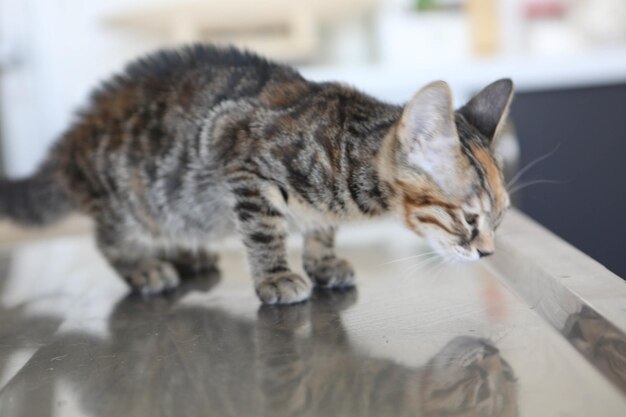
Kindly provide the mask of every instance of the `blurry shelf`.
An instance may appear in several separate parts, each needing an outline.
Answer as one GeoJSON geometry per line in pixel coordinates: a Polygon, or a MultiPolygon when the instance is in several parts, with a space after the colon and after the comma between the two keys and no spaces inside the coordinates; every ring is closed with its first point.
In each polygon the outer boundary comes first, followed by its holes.
{"type": "Polygon", "coordinates": [[[513,79],[518,91],[546,90],[560,88],[573,88],[622,83],[626,82],[626,47],[617,47],[563,56],[509,56],[490,59],[476,59],[432,64],[426,61],[422,64],[409,64],[402,68],[393,68],[382,65],[374,66],[330,67],[301,67],[302,73],[311,80],[334,80],[346,82],[369,93],[381,98],[394,101],[403,101],[409,99],[414,92],[429,81],[441,79],[449,82],[459,102],[485,85],[499,78],[509,77],[513,79]]]}
{"type": "Polygon", "coordinates": [[[260,52],[273,58],[291,61],[309,60],[318,48],[318,27],[321,23],[356,14],[365,13],[373,8],[379,0],[321,0],[311,1],[265,0],[261,2],[251,2],[244,0],[231,0],[227,2],[216,0],[192,1],[171,3],[120,10],[104,18],[103,22],[108,26],[128,30],[145,35],[161,37],[174,43],[208,41],[223,44],[233,44],[260,52]]]}
{"type": "Polygon", "coordinates": [[[76,214],[50,227],[42,228],[35,227],[33,228],[25,228],[6,221],[0,221],[0,248],[9,245],[14,245],[30,241],[77,235],[82,235],[90,233],[92,229],[92,225],[91,220],[84,216],[76,214]]]}

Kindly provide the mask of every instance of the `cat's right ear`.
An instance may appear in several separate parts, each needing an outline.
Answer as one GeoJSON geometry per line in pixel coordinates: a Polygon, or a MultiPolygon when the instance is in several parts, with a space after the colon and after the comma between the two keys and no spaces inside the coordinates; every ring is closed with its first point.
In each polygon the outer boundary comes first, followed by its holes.
{"type": "Polygon", "coordinates": [[[514,92],[514,86],[511,79],[501,79],[490,84],[475,96],[465,105],[459,111],[467,120],[471,124],[480,132],[485,136],[487,140],[491,143],[505,120],[514,92]]]}
{"type": "Polygon", "coordinates": [[[435,81],[422,88],[405,106],[398,130],[398,139],[400,143],[400,147],[409,164],[427,174],[444,189],[449,188],[458,180],[457,163],[461,150],[454,117],[452,94],[448,84],[442,81],[435,81]]]}

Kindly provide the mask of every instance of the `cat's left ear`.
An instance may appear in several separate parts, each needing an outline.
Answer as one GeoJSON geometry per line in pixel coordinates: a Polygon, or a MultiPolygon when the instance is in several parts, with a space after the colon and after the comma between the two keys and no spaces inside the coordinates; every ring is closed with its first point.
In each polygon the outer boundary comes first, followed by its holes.
{"type": "Polygon", "coordinates": [[[398,130],[398,137],[402,153],[411,168],[411,175],[416,169],[428,175],[433,182],[450,195],[462,195],[466,187],[463,172],[463,159],[461,145],[455,123],[452,95],[449,85],[442,81],[436,81],[427,85],[417,92],[411,100],[405,106],[398,130]]]}
{"type": "Polygon", "coordinates": [[[475,96],[465,105],[459,111],[467,120],[471,124],[475,127],[491,142],[498,132],[505,118],[513,96],[514,88],[512,80],[508,79],[501,79],[490,84],[475,96]]]}

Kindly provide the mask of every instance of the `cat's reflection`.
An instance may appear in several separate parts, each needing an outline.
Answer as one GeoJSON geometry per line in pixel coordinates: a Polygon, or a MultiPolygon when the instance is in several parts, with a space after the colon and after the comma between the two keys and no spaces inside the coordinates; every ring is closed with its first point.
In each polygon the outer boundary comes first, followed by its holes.
{"type": "Polygon", "coordinates": [[[354,349],[341,323],[340,313],[357,299],[355,290],[341,293],[316,292],[310,303],[287,307],[261,307],[255,321],[236,317],[222,309],[189,305],[174,298],[145,301],[135,297],[128,297],[119,302],[109,321],[110,337],[104,340],[81,334],[72,334],[60,337],[37,353],[10,385],[19,388],[19,377],[25,378],[21,391],[28,387],[28,398],[37,398],[37,391],[54,381],[68,383],[79,405],[87,415],[100,416],[172,416],[466,416],[517,416],[516,382],[511,368],[489,341],[468,336],[455,338],[448,343],[421,368],[408,367],[388,360],[371,357],[354,349]],[[54,366],[54,371],[45,372],[51,357],[64,356],[54,366]],[[48,378],[33,382],[28,376],[45,374],[48,378]]]}
{"type": "Polygon", "coordinates": [[[353,349],[340,321],[339,311],[352,303],[356,293],[334,293],[316,292],[312,303],[290,308],[262,307],[259,311],[257,326],[257,353],[259,374],[262,378],[259,382],[270,415],[319,416],[517,416],[516,380],[510,366],[500,355],[498,350],[488,340],[467,336],[455,337],[421,368],[406,367],[388,360],[376,359],[358,353],[353,349]],[[296,332],[308,323],[310,327],[309,335],[301,336],[296,332]]]}
{"type": "Polygon", "coordinates": [[[584,306],[581,311],[569,317],[564,327],[563,333],[573,345],[623,392],[626,393],[626,337],[623,332],[613,325],[591,308],[584,306]]]}

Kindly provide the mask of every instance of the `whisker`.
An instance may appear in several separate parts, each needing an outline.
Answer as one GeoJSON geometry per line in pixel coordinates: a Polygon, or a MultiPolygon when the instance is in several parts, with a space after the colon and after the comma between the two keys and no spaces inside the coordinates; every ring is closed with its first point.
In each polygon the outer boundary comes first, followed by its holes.
{"type": "Polygon", "coordinates": [[[515,193],[531,185],[542,184],[564,184],[568,182],[568,181],[559,180],[539,179],[538,180],[534,180],[523,183],[516,186],[512,189],[507,191],[510,195],[515,193]]]}
{"type": "Polygon", "coordinates": [[[402,274],[404,274],[408,273],[416,268],[418,268],[421,266],[426,264],[434,258],[434,254],[433,256],[421,260],[416,263],[417,264],[410,265],[402,271],[402,274]]]}
{"type": "Polygon", "coordinates": [[[418,272],[425,278],[432,275],[433,270],[443,262],[443,260],[441,257],[437,257],[432,260],[433,261],[422,266],[416,270],[415,270],[411,272],[416,273],[418,272]]]}
{"type": "Polygon", "coordinates": [[[509,232],[499,233],[496,234],[496,238],[503,237],[505,237],[513,235],[517,235],[525,233],[525,231],[521,231],[521,230],[519,231],[513,231],[509,232]]]}
{"type": "Polygon", "coordinates": [[[408,278],[410,274],[412,274],[425,268],[430,264],[439,259],[440,259],[438,256],[434,255],[433,256],[425,260],[423,260],[415,265],[411,266],[405,270],[401,279],[402,280],[404,280],[408,278]]]}
{"type": "Polygon", "coordinates": [[[436,266],[436,268],[432,275],[433,275],[432,280],[431,278],[430,285],[431,285],[440,277],[442,273],[448,265],[449,260],[445,258],[442,258],[440,263],[436,266]]]}
{"type": "Polygon", "coordinates": [[[522,175],[534,166],[546,159],[555,154],[560,147],[560,143],[552,150],[547,153],[536,158],[532,161],[528,163],[525,167],[519,170],[514,177],[510,179],[506,186],[507,189],[512,186],[520,179],[522,175]]]}
{"type": "Polygon", "coordinates": [[[397,259],[383,263],[377,266],[383,266],[391,264],[405,261],[413,259],[420,258],[425,256],[434,254],[436,252],[434,251],[431,251],[423,253],[407,257],[397,259]]]}

